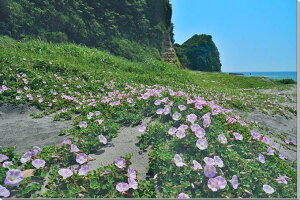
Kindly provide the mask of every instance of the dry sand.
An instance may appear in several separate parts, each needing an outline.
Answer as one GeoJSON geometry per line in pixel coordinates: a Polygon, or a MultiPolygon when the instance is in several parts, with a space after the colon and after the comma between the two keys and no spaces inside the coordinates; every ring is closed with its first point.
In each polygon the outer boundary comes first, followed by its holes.
{"type": "Polygon", "coordinates": [[[64,121],[53,121],[53,115],[46,116],[42,118],[34,119],[29,115],[34,112],[38,113],[42,112],[35,107],[24,104],[15,105],[13,104],[2,104],[0,107],[0,146],[6,147],[11,146],[15,146],[16,148],[15,153],[22,153],[29,150],[30,147],[36,145],[42,147],[60,143],[64,140],[65,136],[59,136],[59,132],[62,130],[67,129],[72,127],[72,120],[64,121]]]}

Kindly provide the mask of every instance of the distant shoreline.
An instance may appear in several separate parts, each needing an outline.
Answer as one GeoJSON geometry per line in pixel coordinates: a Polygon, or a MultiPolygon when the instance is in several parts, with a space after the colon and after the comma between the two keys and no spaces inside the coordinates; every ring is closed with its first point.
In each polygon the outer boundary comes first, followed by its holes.
{"type": "Polygon", "coordinates": [[[287,79],[291,79],[295,81],[297,81],[297,72],[295,71],[282,71],[278,72],[222,72],[231,75],[235,75],[251,77],[263,77],[275,80],[287,79]]]}

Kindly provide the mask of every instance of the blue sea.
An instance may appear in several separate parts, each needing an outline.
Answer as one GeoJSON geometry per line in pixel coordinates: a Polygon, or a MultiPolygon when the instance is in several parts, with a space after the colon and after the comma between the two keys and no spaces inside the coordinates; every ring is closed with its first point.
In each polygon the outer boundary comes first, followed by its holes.
{"type": "Polygon", "coordinates": [[[297,72],[225,72],[228,73],[236,73],[243,74],[243,75],[248,77],[255,76],[266,77],[272,79],[278,79],[276,80],[283,79],[292,79],[296,81],[297,81],[297,72]]]}

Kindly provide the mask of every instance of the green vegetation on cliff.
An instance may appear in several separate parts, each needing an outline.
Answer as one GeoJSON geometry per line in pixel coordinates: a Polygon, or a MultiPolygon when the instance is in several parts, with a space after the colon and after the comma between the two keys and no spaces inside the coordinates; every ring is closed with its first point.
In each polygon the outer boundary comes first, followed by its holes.
{"type": "Polygon", "coordinates": [[[181,45],[177,44],[174,45],[176,51],[180,61],[184,66],[190,69],[195,70],[213,72],[220,72],[221,70],[221,66],[218,49],[217,48],[212,39],[212,36],[203,34],[199,35],[196,34],[181,45]]]}
{"type": "Polygon", "coordinates": [[[66,0],[0,0],[0,34],[7,35],[16,39],[33,38],[38,38],[49,41],[56,42],[72,42],[92,47],[95,47],[107,50],[114,54],[133,60],[140,60],[145,57],[160,58],[159,54],[166,36],[170,28],[172,11],[169,0],[124,0],[112,1],[102,0],[98,1],[66,0]]]}

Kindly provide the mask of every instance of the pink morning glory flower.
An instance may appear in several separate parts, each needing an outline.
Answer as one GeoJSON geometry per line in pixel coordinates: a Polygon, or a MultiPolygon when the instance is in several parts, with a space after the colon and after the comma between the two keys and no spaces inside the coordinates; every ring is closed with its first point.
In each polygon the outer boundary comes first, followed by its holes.
{"type": "Polygon", "coordinates": [[[14,164],[10,161],[6,161],[2,163],[2,165],[4,168],[8,168],[12,165],[14,164]]]}
{"type": "Polygon", "coordinates": [[[102,113],[100,111],[96,111],[94,112],[95,116],[98,116],[102,113]]]}
{"type": "Polygon", "coordinates": [[[9,157],[3,154],[0,154],[0,163],[8,159],[9,159],[9,157]]]}
{"type": "Polygon", "coordinates": [[[288,184],[287,180],[285,179],[288,177],[284,176],[281,176],[281,175],[275,180],[279,183],[288,184]]]}
{"type": "Polygon", "coordinates": [[[156,100],[154,103],[154,105],[158,105],[157,106],[161,104],[163,102],[160,100],[156,100]]]}
{"type": "Polygon", "coordinates": [[[196,137],[204,139],[203,138],[205,137],[206,133],[204,129],[200,127],[201,128],[198,128],[195,132],[196,137]]]}
{"type": "Polygon", "coordinates": [[[81,128],[87,128],[88,124],[86,123],[88,122],[83,121],[79,122],[79,125],[77,125],[81,128]]]}
{"type": "Polygon", "coordinates": [[[74,152],[72,153],[76,152],[75,153],[80,151],[76,145],[75,144],[71,144],[71,148],[70,152],[74,152]]]}
{"type": "Polygon", "coordinates": [[[193,114],[189,114],[188,116],[187,114],[187,120],[193,124],[197,119],[197,115],[193,114]]]}
{"type": "Polygon", "coordinates": [[[181,118],[181,114],[177,112],[173,114],[172,117],[173,120],[177,121],[181,118]]]}
{"type": "Polygon", "coordinates": [[[116,159],[114,163],[116,167],[120,168],[121,169],[125,168],[126,164],[126,163],[125,159],[121,158],[117,158],[119,159],[116,159]]]}
{"type": "Polygon", "coordinates": [[[138,131],[141,132],[145,132],[147,127],[147,125],[145,124],[141,124],[139,127],[138,131]]]}
{"type": "Polygon", "coordinates": [[[191,126],[191,130],[194,132],[198,129],[200,129],[201,128],[199,124],[192,124],[191,126]]]}
{"type": "Polygon", "coordinates": [[[82,153],[78,154],[76,156],[76,162],[80,164],[83,164],[87,162],[87,158],[88,158],[86,154],[82,153]]]}
{"type": "Polygon", "coordinates": [[[88,173],[90,169],[90,166],[88,165],[84,165],[83,167],[82,165],[78,172],[78,175],[82,176],[86,176],[88,173]]]}
{"type": "Polygon", "coordinates": [[[238,177],[235,175],[233,175],[231,180],[230,181],[234,189],[237,189],[238,187],[238,177]]]}
{"type": "Polygon", "coordinates": [[[156,114],[160,115],[163,114],[164,110],[165,109],[159,108],[156,112],[156,114]]]}
{"type": "Polygon", "coordinates": [[[20,160],[22,164],[23,162],[23,164],[29,161],[32,157],[32,153],[31,152],[27,152],[25,153],[24,153],[20,160]]]}
{"type": "Polygon", "coordinates": [[[221,168],[225,166],[224,165],[223,162],[219,156],[214,156],[214,161],[215,165],[216,165],[221,168]]]}
{"type": "Polygon", "coordinates": [[[60,175],[64,178],[62,179],[65,179],[72,176],[73,174],[72,170],[68,169],[61,169],[58,171],[59,175],[60,175]]]}
{"type": "Polygon", "coordinates": [[[263,186],[263,190],[268,194],[272,194],[276,191],[270,186],[265,184],[263,186]]]}
{"type": "Polygon", "coordinates": [[[267,155],[274,155],[274,151],[271,147],[267,147],[267,155]]]}
{"type": "Polygon", "coordinates": [[[236,132],[233,133],[233,134],[235,138],[235,140],[243,140],[243,136],[240,134],[236,132]]]}
{"type": "Polygon", "coordinates": [[[279,153],[279,158],[283,160],[285,160],[286,157],[283,155],[285,154],[279,153]]]}
{"type": "Polygon", "coordinates": [[[198,161],[194,160],[193,159],[194,170],[199,170],[203,169],[201,165],[198,161]]]}
{"type": "Polygon", "coordinates": [[[177,167],[181,167],[184,166],[183,160],[182,159],[180,155],[178,154],[176,154],[173,159],[175,164],[177,167]]]}
{"type": "Polygon", "coordinates": [[[219,176],[215,178],[218,182],[219,187],[220,189],[224,189],[226,187],[227,183],[227,182],[223,177],[219,176]]]}
{"type": "Polygon", "coordinates": [[[129,189],[130,188],[131,188],[135,190],[136,189],[138,189],[138,185],[137,181],[134,181],[136,180],[132,178],[128,178],[129,189]]]}
{"type": "Polygon", "coordinates": [[[208,143],[206,139],[205,138],[201,138],[197,140],[196,145],[200,150],[204,150],[208,147],[208,143]]]}
{"type": "Polygon", "coordinates": [[[257,133],[252,130],[250,130],[251,133],[251,137],[256,140],[260,140],[261,136],[261,135],[257,133]]]}
{"type": "Polygon", "coordinates": [[[267,144],[269,144],[269,139],[267,137],[263,136],[264,137],[260,140],[264,143],[267,144]]]}
{"type": "Polygon", "coordinates": [[[4,187],[0,185],[0,197],[2,197],[6,198],[10,196],[10,191],[4,187]]]}
{"type": "Polygon", "coordinates": [[[203,122],[203,127],[207,128],[208,127],[210,126],[211,122],[211,120],[209,119],[204,119],[203,122]]]}
{"type": "Polygon", "coordinates": [[[183,124],[179,126],[178,129],[179,130],[180,130],[184,131],[188,129],[188,126],[183,124]]]}
{"type": "Polygon", "coordinates": [[[265,159],[264,155],[260,154],[259,154],[258,158],[259,162],[264,163],[265,163],[265,159]]]}
{"type": "Polygon", "coordinates": [[[41,148],[37,146],[34,146],[31,151],[32,155],[35,156],[39,155],[41,152],[41,148]]]}
{"type": "Polygon", "coordinates": [[[215,160],[211,158],[207,157],[206,157],[203,159],[206,165],[215,165],[215,160]]]}
{"type": "Polygon", "coordinates": [[[183,193],[181,193],[176,197],[179,199],[189,199],[190,198],[187,194],[183,193]]]}
{"type": "Polygon", "coordinates": [[[116,190],[120,192],[125,192],[129,190],[129,188],[130,188],[128,183],[120,182],[122,183],[118,183],[116,186],[116,190]]]}
{"type": "Polygon", "coordinates": [[[179,105],[178,107],[180,111],[182,111],[186,110],[186,106],[182,105],[179,105]]]}
{"type": "Polygon", "coordinates": [[[136,171],[132,168],[128,168],[128,171],[127,176],[130,178],[136,179],[137,178],[136,171]]]}
{"type": "Polygon", "coordinates": [[[173,127],[169,129],[168,134],[170,135],[174,135],[176,133],[177,129],[173,127]]]}
{"type": "Polygon", "coordinates": [[[177,130],[176,132],[176,136],[180,139],[184,138],[186,136],[185,131],[181,130],[177,130]]]}
{"type": "Polygon", "coordinates": [[[107,144],[107,138],[106,140],[105,136],[101,135],[97,136],[99,137],[99,141],[103,144],[107,144]]]}
{"type": "Polygon", "coordinates": [[[225,135],[224,134],[220,134],[219,136],[218,134],[218,141],[222,144],[226,144],[227,143],[227,139],[225,135]]]}
{"type": "Polygon", "coordinates": [[[208,188],[209,188],[214,192],[219,190],[220,189],[219,185],[218,180],[214,178],[210,178],[208,181],[208,188]]]}
{"type": "Polygon", "coordinates": [[[44,160],[40,159],[36,159],[32,161],[32,165],[37,169],[42,168],[45,166],[46,162],[44,160]]]}
{"type": "Polygon", "coordinates": [[[21,182],[23,180],[23,176],[21,170],[17,169],[13,169],[9,170],[6,174],[6,177],[4,182],[6,185],[13,186],[18,186],[21,182]]]}
{"type": "Polygon", "coordinates": [[[206,165],[204,168],[204,175],[209,178],[210,178],[214,177],[217,173],[216,168],[212,165],[206,165]]]}

